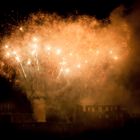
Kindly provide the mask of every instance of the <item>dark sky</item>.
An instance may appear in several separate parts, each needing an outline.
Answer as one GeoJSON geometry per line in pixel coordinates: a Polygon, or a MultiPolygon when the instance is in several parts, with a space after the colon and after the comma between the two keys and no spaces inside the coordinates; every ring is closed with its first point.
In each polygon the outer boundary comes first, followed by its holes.
{"type": "MultiPolygon", "coordinates": [[[[56,12],[63,15],[76,13],[76,11],[80,14],[86,14],[95,15],[100,18],[104,18],[105,17],[116,7],[122,4],[129,8],[134,2],[134,0],[27,0],[21,0],[17,1],[11,0],[12,1],[4,0],[6,1],[1,1],[0,8],[0,15],[2,20],[6,18],[10,15],[11,18],[13,17],[16,18],[22,17],[28,15],[29,13],[39,11],[39,10],[51,12],[56,12]]],[[[6,20],[10,20],[10,19],[6,19],[6,20]]]]}
{"type": "Polygon", "coordinates": [[[52,13],[56,13],[65,16],[69,15],[82,14],[92,15],[96,16],[96,18],[102,19],[108,17],[109,13],[115,8],[121,5],[123,5],[128,9],[130,9],[134,2],[134,0],[8,0],[4,0],[0,2],[0,34],[5,33],[10,29],[11,25],[16,25],[24,18],[28,17],[29,14],[32,13],[40,11],[52,13]]]}

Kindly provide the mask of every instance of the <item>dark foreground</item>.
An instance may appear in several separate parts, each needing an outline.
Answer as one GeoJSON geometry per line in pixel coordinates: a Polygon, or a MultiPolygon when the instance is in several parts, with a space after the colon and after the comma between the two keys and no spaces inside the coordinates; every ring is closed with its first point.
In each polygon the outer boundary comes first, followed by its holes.
{"type": "Polygon", "coordinates": [[[54,123],[19,123],[15,124],[9,123],[1,123],[0,126],[0,135],[1,135],[0,139],[4,139],[8,138],[13,139],[57,139],[65,139],[88,140],[103,139],[114,140],[125,139],[123,140],[130,139],[140,139],[140,119],[135,120],[133,119],[132,119],[128,121],[122,126],[117,126],[109,125],[107,125],[112,127],[110,127],[98,128],[94,126],[90,125],[76,124],[54,123]]]}

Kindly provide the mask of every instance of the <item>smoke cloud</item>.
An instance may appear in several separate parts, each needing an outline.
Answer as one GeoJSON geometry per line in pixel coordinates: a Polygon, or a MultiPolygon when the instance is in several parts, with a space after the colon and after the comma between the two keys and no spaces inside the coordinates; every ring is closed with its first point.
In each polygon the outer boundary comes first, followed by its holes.
{"type": "Polygon", "coordinates": [[[90,104],[117,104],[125,106],[132,111],[136,111],[139,112],[139,104],[140,90],[139,86],[140,78],[140,61],[139,57],[140,51],[140,43],[139,38],[140,34],[139,15],[140,11],[138,10],[131,12],[128,14],[123,7],[119,7],[112,12],[107,20],[98,20],[93,17],[87,16],[82,16],[63,18],[57,15],[51,15],[42,13],[32,14],[27,21],[15,28],[9,37],[6,36],[1,45],[1,54],[3,57],[1,60],[1,75],[4,75],[10,79],[14,69],[16,77],[15,84],[18,84],[23,90],[32,104],[34,113],[34,118],[40,122],[44,122],[48,116],[53,116],[55,112],[64,119],[68,120],[67,116],[76,104],[80,104],[84,106],[90,104]],[[7,72],[5,71],[5,67],[9,68],[7,72]]]}

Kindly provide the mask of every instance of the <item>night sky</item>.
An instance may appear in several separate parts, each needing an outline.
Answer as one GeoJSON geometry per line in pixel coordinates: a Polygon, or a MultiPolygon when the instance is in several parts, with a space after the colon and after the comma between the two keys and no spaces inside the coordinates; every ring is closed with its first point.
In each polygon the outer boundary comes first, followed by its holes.
{"type": "Polygon", "coordinates": [[[25,0],[19,1],[11,0],[13,1],[4,0],[6,1],[1,1],[0,8],[0,28],[1,34],[3,31],[8,32],[7,29],[9,29],[9,26],[18,24],[21,20],[25,19],[30,13],[34,13],[40,11],[51,13],[56,13],[65,17],[65,16],[74,15],[91,15],[97,17],[95,18],[103,19],[109,16],[110,12],[115,8],[121,5],[124,5],[129,11],[134,3],[134,1],[132,0],[87,0],[31,0],[29,1],[25,0]]]}

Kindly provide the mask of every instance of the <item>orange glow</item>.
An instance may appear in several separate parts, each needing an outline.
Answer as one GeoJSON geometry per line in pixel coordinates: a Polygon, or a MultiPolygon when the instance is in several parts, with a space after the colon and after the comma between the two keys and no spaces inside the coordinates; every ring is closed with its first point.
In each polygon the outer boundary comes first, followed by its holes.
{"type": "MultiPolygon", "coordinates": [[[[83,73],[89,73],[87,74],[95,73],[99,72],[100,65],[105,65],[103,64],[109,62],[112,66],[116,63],[111,62],[111,57],[115,60],[121,59],[122,62],[125,57],[128,49],[126,46],[128,39],[120,37],[118,35],[122,33],[112,32],[111,28],[107,27],[103,28],[97,30],[94,26],[98,24],[92,24],[93,23],[97,22],[95,19],[90,21],[91,22],[91,27],[84,23],[86,21],[79,19],[74,22],[70,20],[64,22],[63,19],[59,20],[60,19],[52,19],[58,24],[53,24],[46,20],[50,17],[44,15],[45,20],[42,20],[45,22],[40,26],[36,25],[34,20],[31,20],[28,25],[29,26],[24,27],[24,25],[20,26],[19,29],[21,31],[26,28],[27,32],[24,33],[24,37],[16,36],[16,32],[9,38],[5,42],[5,46],[6,56],[10,56],[10,50],[11,50],[17,62],[21,62],[23,66],[26,64],[30,66],[26,71],[31,68],[31,62],[37,67],[33,70],[38,69],[43,69],[45,74],[49,65],[53,67],[48,68],[53,72],[58,73],[62,68],[68,75],[71,71],[71,76],[77,76],[77,74],[82,74],[78,76],[84,77],[83,73]],[[118,45],[117,41],[121,38],[122,43],[118,45]],[[92,71],[89,71],[89,67],[92,67],[92,71]],[[124,41],[125,43],[125,51],[124,48],[124,41]],[[115,40],[111,38],[117,38],[115,40]],[[21,56],[22,60],[19,60],[21,56]],[[18,56],[16,55],[18,51],[18,56]]],[[[34,17],[39,18],[41,15],[33,16],[34,17]]],[[[12,57],[11,58],[13,61],[12,57]]]]}
{"type": "MultiPolygon", "coordinates": [[[[130,32],[129,31],[129,27],[125,21],[118,23],[121,25],[119,27],[115,25],[110,25],[110,23],[107,25],[99,21],[94,18],[86,16],[78,17],[74,20],[72,18],[64,19],[58,16],[48,15],[39,13],[39,14],[31,16],[25,25],[20,26],[9,36],[3,40],[1,47],[1,55],[3,59],[5,65],[10,65],[16,72],[16,77],[19,82],[21,87],[26,91],[29,99],[37,96],[46,97],[47,94],[51,93],[52,96],[55,92],[60,93],[64,93],[66,88],[71,87],[67,89],[69,93],[79,94],[84,93],[100,92],[102,88],[100,88],[112,76],[111,73],[117,73],[121,68],[121,67],[127,59],[130,49],[128,46],[130,32]],[[98,86],[99,90],[95,91],[98,86]],[[124,36],[125,33],[128,36],[124,36]]],[[[91,102],[90,98],[85,99],[87,100],[83,100],[83,104],[91,102]]],[[[4,71],[0,72],[5,74],[4,71]]],[[[11,72],[10,70],[7,75],[11,72]]],[[[42,118],[44,119],[44,115],[42,118]]]]}

